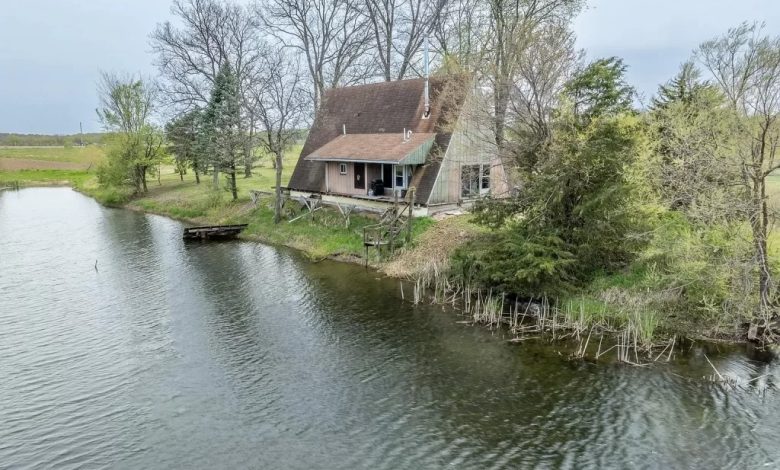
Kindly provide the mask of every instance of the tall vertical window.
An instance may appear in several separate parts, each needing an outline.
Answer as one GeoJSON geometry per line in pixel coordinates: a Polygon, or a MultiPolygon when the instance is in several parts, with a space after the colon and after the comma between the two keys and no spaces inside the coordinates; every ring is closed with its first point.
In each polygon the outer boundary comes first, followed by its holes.
{"type": "Polygon", "coordinates": [[[473,198],[490,192],[490,164],[476,164],[474,165],[463,165],[461,168],[461,197],[466,198],[473,198]]]}
{"type": "Polygon", "coordinates": [[[394,188],[407,188],[407,176],[408,174],[406,166],[396,165],[394,168],[394,188]]]}

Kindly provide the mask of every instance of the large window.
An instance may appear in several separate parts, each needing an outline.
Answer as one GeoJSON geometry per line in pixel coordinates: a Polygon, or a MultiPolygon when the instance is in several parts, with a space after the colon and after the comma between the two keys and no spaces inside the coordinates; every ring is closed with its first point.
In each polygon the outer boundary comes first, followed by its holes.
{"type": "Polygon", "coordinates": [[[470,198],[479,197],[480,195],[489,193],[490,187],[490,164],[477,164],[475,165],[463,165],[461,168],[461,197],[466,198],[470,198]]]}

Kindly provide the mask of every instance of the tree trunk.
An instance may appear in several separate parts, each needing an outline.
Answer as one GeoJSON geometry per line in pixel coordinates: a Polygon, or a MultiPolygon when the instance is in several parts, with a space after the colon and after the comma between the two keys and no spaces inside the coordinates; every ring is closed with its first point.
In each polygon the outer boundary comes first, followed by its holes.
{"type": "Polygon", "coordinates": [[[768,211],[765,193],[765,181],[760,177],[754,183],[755,187],[754,192],[754,215],[751,219],[751,226],[753,234],[756,260],[759,271],[759,302],[760,315],[766,319],[769,312],[770,304],[771,274],[768,257],[767,244],[768,216],[768,211]]]}
{"type": "Polygon", "coordinates": [[[506,116],[508,106],[509,86],[502,77],[496,83],[494,102],[494,123],[495,141],[499,155],[499,158],[504,159],[503,151],[505,144],[505,138],[506,116]]]}
{"type": "Polygon", "coordinates": [[[138,177],[140,181],[142,189],[142,192],[145,193],[148,191],[147,183],[146,179],[147,167],[143,165],[138,165],[140,166],[137,166],[138,177]]]}
{"type": "Polygon", "coordinates": [[[244,175],[246,179],[252,176],[252,165],[253,161],[252,156],[253,134],[254,123],[252,122],[250,126],[249,133],[249,137],[246,143],[244,151],[244,175]]]}
{"type": "Polygon", "coordinates": [[[193,170],[195,174],[196,184],[200,184],[200,177],[199,172],[197,168],[196,168],[193,170]]]}
{"type": "Polygon", "coordinates": [[[214,188],[217,189],[219,188],[219,179],[218,175],[219,173],[217,164],[214,164],[213,166],[212,179],[214,188]]]}
{"type": "Polygon", "coordinates": [[[275,159],[276,172],[275,193],[274,218],[274,223],[277,224],[281,221],[282,203],[282,192],[281,188],[282,172],[282,159],[283,155],[282,152],[276,152],[275,159]]]}
{"type": "Polygon", "coordinates": [[[236,167],[235,163],[231,163],[230,168],[230,187],[232,195],[233,201],[237,200],[237,196],[236,173],[236,167]]]}

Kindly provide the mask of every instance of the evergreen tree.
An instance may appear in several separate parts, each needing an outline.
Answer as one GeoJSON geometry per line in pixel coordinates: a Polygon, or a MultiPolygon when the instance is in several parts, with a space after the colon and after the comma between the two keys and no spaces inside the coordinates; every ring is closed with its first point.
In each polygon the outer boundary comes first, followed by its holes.
{"type": "Polygon", "coordinates": [[[575,118],[586,125],[591,119],[605,115],[614,115],[631,110],[635,90],[625,81],[625,74],[627,67],[620,58],[613,57],[595,60],[581,71],[565,86],[564,93],[571,101],[575,118]]]}
{"type": "Polygon", "coordinates": [[[625,266],[641,246],[643,239],[632,235],[641,232],[646,221],[636,195],[642,181],[634,176],[634,169],[644,147],[641,121],[631,108],[632,88],[625,83],[623,62],[614,58],[594,62],[571,80],[565,91],[569,103],[557,110],[549,153],[526,182],[518,196],[508,201],[485,201],[475,206],[476,220],[497,229],[492,236],[459,250],[453,265],[467,283],[482,287],[493,287],[505,292],[537,297],[559,295],[570,286],[585,283],[599,272],[613,272],[625,266]]]}
{"type": "Polygon", "coordinates": [[[708,81],[701,80],[701,72],[692,61],[688,61],[682,64],[679,73],[665,84],[660,86],[658,92],[657,96],[653,97],[651,107],[653,111],[668,107],[672,103],[680,102],[686,104],[690,104],[695,101],[701,104],[721,104],[724,102],[722,95],[715,86],[708,81]]]}
{"type": "Polygon", "coordinates": [[[240,125],[241,111],[237,80],[232,68],[229,63],[225,63],[217,75],[208,105],[203,114],[201,136],[199,143],[199,147],[208,157],[213,168],[213,179],[215,186],[219,185],[218,172],[223,171],[227,177],[228,189],[231,193],[234,200],[237,199],[236,172],[244,146],[244,136],[240,125]]]}

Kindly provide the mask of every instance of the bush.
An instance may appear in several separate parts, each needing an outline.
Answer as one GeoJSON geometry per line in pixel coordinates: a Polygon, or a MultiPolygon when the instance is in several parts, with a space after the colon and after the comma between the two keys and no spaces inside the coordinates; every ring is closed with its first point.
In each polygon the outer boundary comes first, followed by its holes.
{"type": "Polygon", "coordinates": [[[752,312],[758,300],[752,292],[751,286],[756,274],[753,264],[749,229],[739,224],[725,224],[701,226],[690,223],[680,212],[669,212],[664,217],[648,247],[639,261],[646,266],[660,272],[664,288],[677,290],[683,302],[673,308],[688,311],[704,319],[725,318],[735,320],[752,312]]]}
{"type": "Polygon", "coordinates": [[[452,272],[455,278],[463,284],[484,289],[494,289],[500,292],[533,297],[555,296],[570,289],[575,278],[576,259],[565,242],[555,232],[539,233],[530,233],[521,226],[502,230],[469,243],[455,252],[452,262],[452,272]]]}

